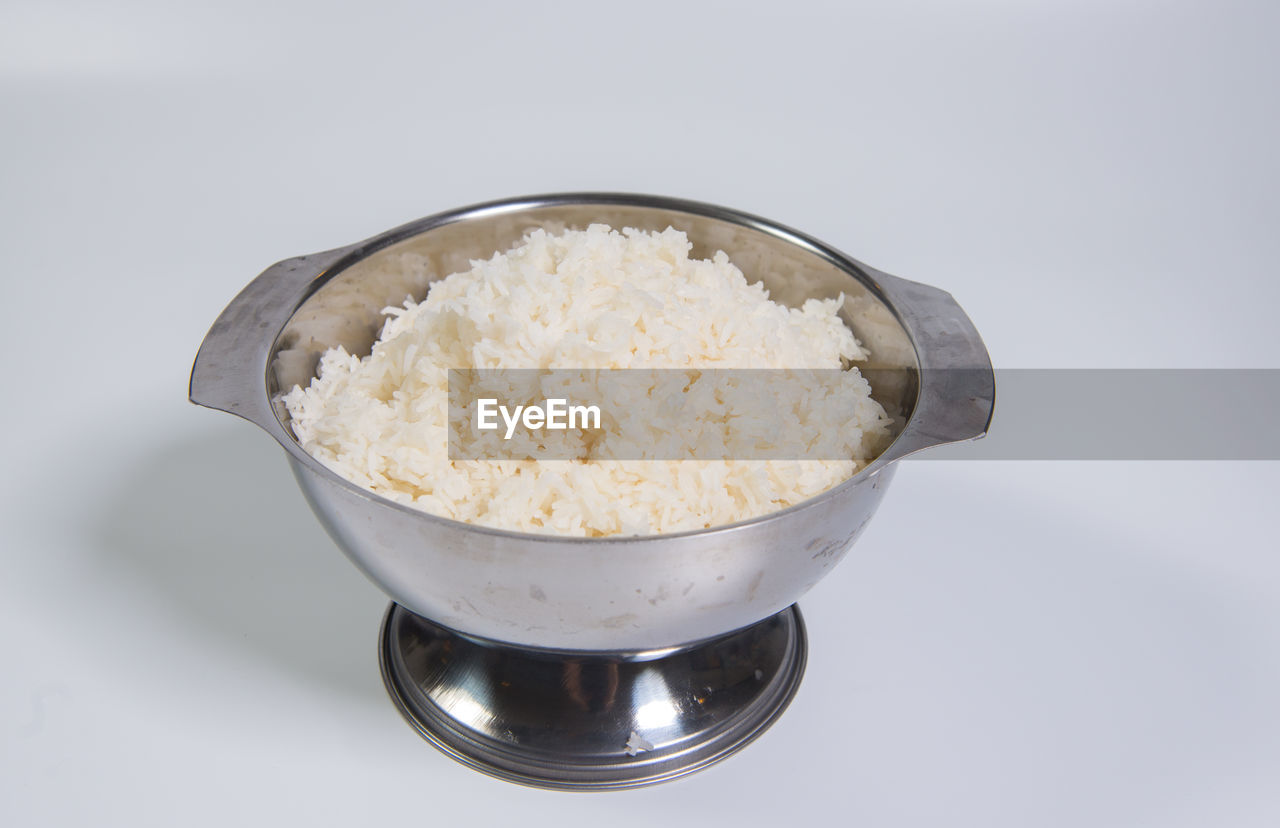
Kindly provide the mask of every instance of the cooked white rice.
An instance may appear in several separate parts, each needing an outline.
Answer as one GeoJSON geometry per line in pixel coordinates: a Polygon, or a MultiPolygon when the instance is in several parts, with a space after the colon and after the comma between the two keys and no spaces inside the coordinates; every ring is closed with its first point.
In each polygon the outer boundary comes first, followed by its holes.
{"type": "Polygon", "coordinates": [[[518,247],[433,284],[424,301],[390,309],[380,339],[364,359],[333,348],[322,357],[318,376],[308,388],[294,387],[284,398],[295,434],[307,451],[337,473],[385,497],[448,518],[512,530],[585,536],[662,533],[710,527],[772,512],[803,501],[850,477],[882,448],[891,422],[862,379],[856,403],[824,421],[799,424],[815,433],[839,433],[849,446],[850,460],[600,460],[578,461],[450,460],[448,454],[448,368],[839,368],[866,355],[837,314],[843,299],[809,300],[796,310],[771,301],[761,283],[751,284],[722,251],[709,260],[690,259],[686,234],[672,229],[653,233],[594,224],[585,231],[531,232],[518,247]]]}

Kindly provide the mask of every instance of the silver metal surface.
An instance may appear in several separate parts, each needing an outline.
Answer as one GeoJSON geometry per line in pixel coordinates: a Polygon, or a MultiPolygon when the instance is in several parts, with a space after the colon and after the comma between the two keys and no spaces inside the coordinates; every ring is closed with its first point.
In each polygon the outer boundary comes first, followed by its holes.
{"type": "Polygon", "coordinates": [[[655,197],[614,194],[568,194],[512,199],[430,216],[351,246],[277,263],[247,286],[221,315],[203,342],[191,375],[191,401],[237,414],[265,429],[285,448],[300,486],[319,518],[345,553],[398,603],[455,631],[517,646],[622,653],[681,646],[748,626],[783,611],[832,569],[863,531],[891,480],[897,458],[930,446],[976,438],[985,433],[994,403],[994,380],[982,340],[957,303],[947,293],[878,272],[805,235],[757,217],[707,204],[655,197]],[[784,511],[726,526],[667,535],[589,539],[500,531],[439,518],[379,497],[339,477],[306,453],[292,437],[276,393],[312,379],[320,352],[339,343],[355,354],[367,353],[380,327],[380,309],[412,295],[420,300],[432,282],[515,243],[530,229],[580,227],[595,222],[657,230],[672,226],[687,232],[698,257],[722,249],[752,278],[762,278],[776,300],[795,305],[810,297],[845,296],[844,318],[869,351],[875,396],[906,423],[894,444],[859,474],[819,496],[784,511]]]}
{"type": "Polygon", "coordinates": [[[802,620],[795,606],[741,631],[677,652],[630,660],[600,654],[536,652],[467,639],[393,604],[385,617],[380,645],[380,664],[388,691],[403,715],[426,739],[459,762],[499,778],[540,787],[576,790],[616,789],[658,783],[701,769],[736,752],[769,727],[793,698],[805,668],[806,644],[802,620]]]}

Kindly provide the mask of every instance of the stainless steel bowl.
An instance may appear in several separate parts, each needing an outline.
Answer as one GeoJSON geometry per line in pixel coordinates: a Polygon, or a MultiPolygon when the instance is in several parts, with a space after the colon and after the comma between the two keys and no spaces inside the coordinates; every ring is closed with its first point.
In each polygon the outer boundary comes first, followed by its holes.
{"type": "Polygon", "coordinates": [[[400,606],[448,631],[486,642],[567,655],[594,653],[616,661],[655,659],[751,626],[782,613],[840,561],[868,523],[893,477],[896,461],[918,450],[984,435],[994,406],[994,382],[987,353],[976,330],[949,293],[879,272],[804,234],[754,216],[703,203],[649,196],[586,193],[528,197],[484,204],[423,218],[352,245],[279,262],[250,283],[219,316],[201,346],[191,375],[190,400],[244,417],[269,433],[284,447],[302,491],[342,551],[400,606]],[[504,531],[443,519],[385,499],[344,480],[308,455],[293,437],[278,394],[313,378],[320,353],[339,343],[355,354],[367,353],[380,328],[381,308],[424,295],[431,282],[518,242],[531,228],[580,228],[595,222],[653,230],[675,227],[686,232],[698,257],[722,250],[753,279],[762,279],[774,299],[792,305],[811,297],[846,296],[843,317],[871,354],[867,364],[876,397],[904,423],[892,446],[853,478],[793,508],[734,524],[676,534],[588,539],[504,531]]]}

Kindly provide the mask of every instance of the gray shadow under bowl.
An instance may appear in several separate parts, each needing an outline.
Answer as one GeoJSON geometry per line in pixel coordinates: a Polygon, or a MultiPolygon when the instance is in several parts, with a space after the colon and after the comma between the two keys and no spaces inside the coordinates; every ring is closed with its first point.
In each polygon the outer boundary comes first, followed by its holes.
{"type": "Polygon", "coordinates": [[[135,576],[146,588],[140,593],[152,599],[158,623],[184,624],[197,636],[212,636],[280,669],[372,704],[387,703],[377,676],[376,646],[378,622],[387,600],[341,554],[311,514],[289,471],[285,456],[274,442],[244,423],[201,429],[182,439],[150,448],[133,467],[122,471],[118,488],[105,497],[105,506],[91,528],[114,573],[135,576]]]}

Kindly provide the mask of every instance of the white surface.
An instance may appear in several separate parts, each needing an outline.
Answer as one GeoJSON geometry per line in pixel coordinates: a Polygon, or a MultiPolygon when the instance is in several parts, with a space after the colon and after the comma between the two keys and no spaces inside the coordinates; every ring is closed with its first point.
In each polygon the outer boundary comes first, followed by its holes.
{"type": "Polygon", "coordinates": [[[948,288],[966,305],[1000,366],[1276,367],[1280,206],[1277,13],[1268,3],[913,3],[862,11],[843,4],[545,4],[343,7],[326,4],[52,4],[10,0],[0,8],[0,256],[6,385],[0,482],[0,825],[452,824],[603,825],[815,824],[819,819],[874,826],[1272,826],[1280,822],[1280,574],[1274,532],[1277,463],[909,463],[856,551],[803,602],[811,635],[810,669],[794,706],[756,745],[711,770],[659,788],[609,795],[557,795],[494,782],[444,759],[403,724],[381,690],[373,645],[385,599],[338,554],[306,509],[278,450],[251,426],[185,403],[186,372],[209,322],[242,285],[276,259],[342,244],[424,214],[492,197],[568,189],[628,189],[719,201],[800,227],[887,271],[948,288]]]}

